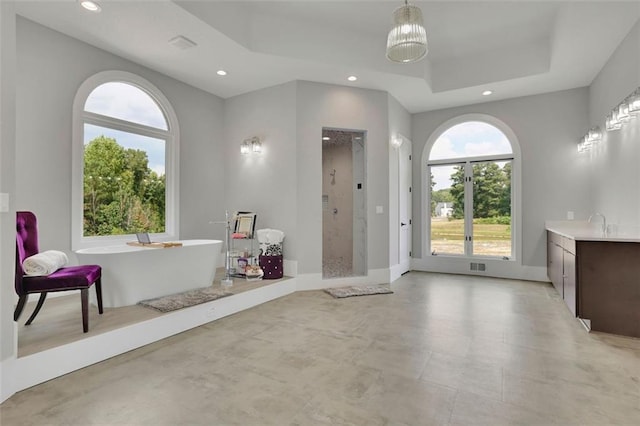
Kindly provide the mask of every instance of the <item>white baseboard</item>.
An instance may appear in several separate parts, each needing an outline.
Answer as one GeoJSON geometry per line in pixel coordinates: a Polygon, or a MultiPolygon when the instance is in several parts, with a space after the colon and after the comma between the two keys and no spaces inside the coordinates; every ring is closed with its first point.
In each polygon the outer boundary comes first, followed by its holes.
{"type": "Polygon", "coordinates": [[[438,256],[439,257],[419,258],[413,258],[411,261],[411,269],[417,271],[460,274],[479,276],[514,279],[547,282],[548,280],[546,267],[541,267],[522,265],[512,261],[508,261],[489,259],[479,259],[461,258],[438,256]],[[483,263],[487,266],[485,271],[470,271],[470,264],[472,261],[478,263],[483,263]]]}
{"type": "Polygon", "coordinates": [[[393,282],[398,279],[406,272],[411,271],[411,260],[407,259],[406,261],[403,261],[398,264],[392,265],[390,269],[390,282],[393,282]]]}
{"type": "Polygon", "coordinates": [[[0,362],[0,403],[4,402],[7,399],[12,396],[14,392],[13,390],[14,386],[9,383],[8,375],[4,373],[5,369],[8,371],[12,371],[13,369],[9,367],[9,364],[12,363],[13,359],[6,359],[0,362]]]}
{"type": "Polygon", "coordinates": [[[298,273],[298,262],[296,261],[284,259],[283,263],[284,269],[284,275],[290,277],[297,277],[298,273]]]}
{"type": "Polygon", "coordinates": [[[317,290],[329,288],[353,285],[378,284],[385,284],[390,283],[390,270],[386,268],[382,269],[369,269],[367,276],[346,277],[342,277],[323,279],[321,273],[307,274],[301,274],[296,277],[297,287],[297,291],[317,290]]]}
{"type": "Polygon", "coordinates": [[[322,273],[308,273],[306,274],[299,274],[296,278],[296,291],[300,291],[313,290],[327,288],[322,286],[323,279],[322,278],[322,273]]]}

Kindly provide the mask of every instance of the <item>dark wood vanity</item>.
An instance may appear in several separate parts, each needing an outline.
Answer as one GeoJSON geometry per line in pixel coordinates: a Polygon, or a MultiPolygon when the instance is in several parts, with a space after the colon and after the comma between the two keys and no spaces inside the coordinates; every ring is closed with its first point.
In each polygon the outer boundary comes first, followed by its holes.
{"type": "Polygon", "coordinates": [[[587,235],[561,233],[547,227],[547,268],[549,278],[573,314],[584,322],[591,330],[636,337],[640,337],[640,242],[619,238],[591,237],[587,235]]]}

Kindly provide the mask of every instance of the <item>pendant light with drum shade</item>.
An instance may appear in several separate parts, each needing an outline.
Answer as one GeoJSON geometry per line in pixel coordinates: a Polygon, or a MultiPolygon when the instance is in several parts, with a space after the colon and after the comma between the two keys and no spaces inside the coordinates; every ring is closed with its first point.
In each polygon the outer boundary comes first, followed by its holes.
{"type": "Polygon", "coordinates": [[[425,57],[428,51],[426,32],[423,22],[422,10],[418,7],[410,4],[405,0],[405,4],[396,9],[393,13],[393,26],[388,34],[386,53],[387,58],[393,62],[404,63],[416,62],[425,57]]]}

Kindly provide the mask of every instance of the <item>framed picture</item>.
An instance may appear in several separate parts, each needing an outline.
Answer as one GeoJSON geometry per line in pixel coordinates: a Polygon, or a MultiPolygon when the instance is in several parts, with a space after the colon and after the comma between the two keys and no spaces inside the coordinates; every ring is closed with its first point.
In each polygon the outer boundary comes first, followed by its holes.
{"type": "Polygon", "coordinates": [[[255,230],[256,214],[252,212],[237,212],[235,216],[236,218],[234,233],[238,233],[243,234],[248,238],[253,238],[255,230]]]}

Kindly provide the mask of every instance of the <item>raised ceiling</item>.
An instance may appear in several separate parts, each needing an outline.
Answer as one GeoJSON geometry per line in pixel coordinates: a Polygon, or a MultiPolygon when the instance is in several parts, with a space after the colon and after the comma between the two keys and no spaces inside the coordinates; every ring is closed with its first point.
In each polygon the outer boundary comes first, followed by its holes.
{"type": "Polygon", "coordinates": [[[430,52],[425,60],[412,64],[393,64],[385,58],[386,38],[393,10],[403,3],[399,0],[355,1],[167,1],[99,1],[102,13],[88,13],[74,0],[29,1],[18,0],[15,8],[19,15],[100,48],[151,68],[223,98],[229,97],[294,80],[305,80],[388,91],[412,113],[561,90],[589,85],[640,16],[640,1],[448,1],[416,1],[424,13],[430,52]],[[197,43],[195,48],[180,50],[167,42],[179,34],[197,43]],[[486,88],[495,92],[489,99],[480,95],[486,88]],[[223,78],[216,75],[217,69],[225,69],[229,74],[223,78]],[[349,84],[346,79],[350,75],[358,75],[358,81],[349,84]]]}

